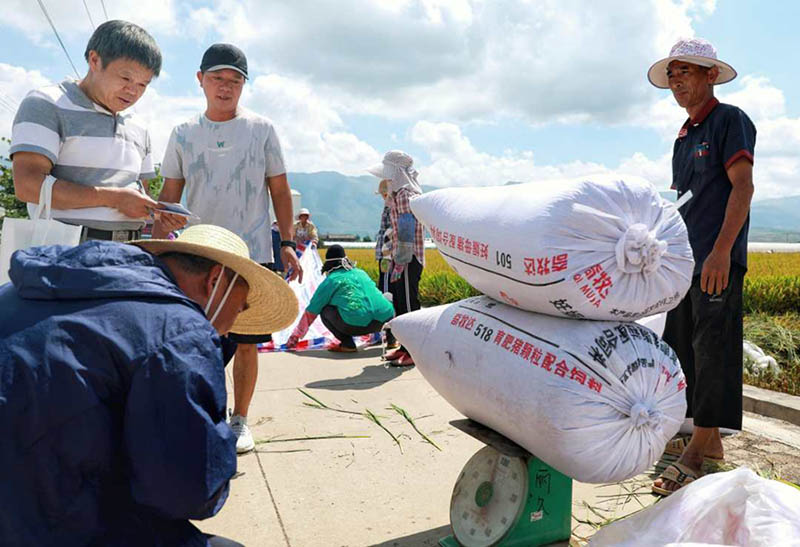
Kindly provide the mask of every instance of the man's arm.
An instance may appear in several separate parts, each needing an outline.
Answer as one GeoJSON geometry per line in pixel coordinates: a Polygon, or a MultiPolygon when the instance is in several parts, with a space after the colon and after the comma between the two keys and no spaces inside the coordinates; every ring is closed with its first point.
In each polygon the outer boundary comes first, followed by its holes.
{"type": "MultiPolygon", "coordinates": [[[[153,227],[152,237],[155,239],[161,239],[166,238],[169,233],[175,230],[182,228],[186,223],[186,219],[178,215],[162,214],[156,212],[156,218],[153,227]]],[[[180,201],[185,183],[185,179],[165,178],[161,192],[158,199],[165,202],[176,203],[180,201]]]]}
{"type": "MultiPolygon", "coordinates": [[[[267,183],[271,197],[282,241],[283,240],[292,241],[293,216],[291,192],[286,173],[267,178],[267,183]]],[[[283,263],[288,270],[289,266],[293,271],[290,280],[297,278],[302,283],[303,272],[298,260],[297,255],[291,247],[281,247],[281,258],[283,263]]]]}
{"type": "Polygon", "coordinates": [[[720,294],[728,286],[730,266],[730,254],[735,241],[747,218],[754,189],[752,178],[752,164],[747,158],[742,158],[728,167],[726,171],[732,187],[727,204],[723,223],[712,250],[703,264],[701,276],[701,290],[709,294],[720,294]]]}
{"type": "MultiPolygon", "coordinates": [[[[188,331],[171,336],[167,342],[134,366],[125,404],[123,426],[124,449],[130,466],[130,491],[135,501],[170,519],[205,519],[217,513],[227,498],[229,481],[236,470],[235,438],[225,420],[225,381],[220,348],[209,340],[211,330],[208,323],[186,321],[188,331]]],[[[184,321],[183,317],[175,317],[174,321],[184,321]]]]}
{"type": "MultiPolygon", "coordinates": [[[[86,186],[59,179],[53,186],[52,205],[54,209],[72,209],[103,206],[113,208],[132,218],[143,218],[149,215],[149,210],[155,207],[156,202],[139,191],[129,188],[107,188],[86,186]]],[[[19,151],[13,154],[13,174],[16,198],[27,203],[38,203],[41,186],[45,178],[52,171],[52,163],[46,156],[33,152],[19,151]]]]}

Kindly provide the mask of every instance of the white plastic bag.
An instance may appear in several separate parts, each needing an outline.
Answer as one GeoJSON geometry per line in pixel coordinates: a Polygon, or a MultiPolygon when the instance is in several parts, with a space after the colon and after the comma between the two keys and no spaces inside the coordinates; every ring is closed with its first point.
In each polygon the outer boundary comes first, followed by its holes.
{"type": "MultiPolygon", "coordinates": [[[[276,347],[286,343],[291,334],[305,312],[307,306],[320,284],[324,281],[325,277],[321,272],[322,262],[316,247],[308,245],[299,260],[304,273],[302,284],[296,279],[288,283],[300,303],[298,316],[292,324],[283,330],[272,334],[272,340],[276,347]]],[[[324,338],[335,339],[324,325],[318,316],[310,326],[302,340],[312,340],[316,338],[324,338]]]]}
{"type": "Polygon", "coordinates": [[[689,289],[694,265],[686,227],[676,208],[662,198],[652,185],[643,180],[622,180],[599,175],[587,178],[494,187],[444,189],[426,193],[411,200],[412,212],[425,224],[448,263],[473,286],[485,294],[519,308],[561,317],[617,320],[634,320],[674,308],[689,289]]]}
{"type": "Polygon", "coordinates": [[[800,546],[800,490],[780,482],[761,478],[748,468],[739,468],[732,471],[707,475],[687,485],[660,502],[629,517],[615,522],[601,529],[590,541],[591,547],[644,547],[674,545],[705,544],[756,547],[800,546]]]}
{"type": "Polygon", "coordinates": [[[389,323],[393,333],[409,351],[423,376],[451,405],[467,416],[503,434],[561,472],[580,481],[597,483],[622,480],[643,472],[659,458],[668,440],[678,431],[686,411],[684,376],[673,351],[650,330],[632,322],[577,321],[522,311],[482,296],[398,316],[389,323]]]}
{"type": "Polygon", "coordinates": [[[0,243],[0,286],[10,281],[8,273],[10,265],[11,255],[17,250],[34,246],[58,244],[72,246],[77,245],[80,241],[82,227],[69,225],[52,219],[52,189],[55,179],[47,176],[41,186],[38,206],[32,219],[3,218],[2,239],[0,243]]]}
{"type": "Polygon", "coordinates": [[[777,362],[773,357],[766,354],[760,347],[753,343],[743,339],[743,365],[746,370],[751,373],[758,373],[768,371],[774,374],[779,374],[781,370],[777,362]]]}

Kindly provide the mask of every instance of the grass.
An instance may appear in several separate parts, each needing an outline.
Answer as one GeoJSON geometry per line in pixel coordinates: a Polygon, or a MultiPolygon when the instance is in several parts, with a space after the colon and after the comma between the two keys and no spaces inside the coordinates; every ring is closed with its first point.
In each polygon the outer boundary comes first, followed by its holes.
{"type": "Polygon", "coordinates": [[[768,354],[775,358],[782,370],[779,374],[774,374],[768,371],[754,374],[745,372],[745,382],[754,386],[795,395],[800,395],[800,313],[792,312],[779,315],[773,315],[761,312],[745,316],[744,325],[744,338],[759,346],[768,354]]]}
{"type": "MultiPolygon", "coordinates": [[[[302,405],[312,408],[360,416],[375,424],[387,433],[397,445],[402,455],[403,452],[400,437],[403,436],[409,437],[403,434],[396,435],[385,426],[381,420],[383,417],[374,413],[369,409],[364,409],[364,411],[355,411],[331,407],[316,397],[301,388],[297,388],[301,394],[313,402],[304,401],[302,405]]],[[[417,434],[428,444],[441,451],[440,447],[418,428],[413,418],[408,414],[406,410],[399,406],[393,404],[386,410],[393,410],[408,422],[417,434]]],[[[340,434],[335,435],[318,437],[308,437],[288,440],[310,440],[334,438],[364,438],[368,436],[356,436],[344,437],[340,434]]],[[[279,442],[275,439],[258,441],[256,444],[269,442],[279,442]]]]}
{"type": "Polygon", "coordinates": [[[784,275],[796,276],[800,275],[800,253],[750,253],[748,256],[748,278],[758,278],[772,276],[786,276],[784,275]]]}

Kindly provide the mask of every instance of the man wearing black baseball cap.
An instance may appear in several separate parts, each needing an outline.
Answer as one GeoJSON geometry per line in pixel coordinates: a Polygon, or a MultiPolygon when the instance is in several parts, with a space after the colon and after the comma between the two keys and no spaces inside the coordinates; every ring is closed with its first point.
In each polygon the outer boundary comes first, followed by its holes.
{"type": "Polygon", "coordinates": [[[230,44],[218,43],[209,47],[203,56],[200,68],[200,73],[210,72],[214,72],[225,69],[230,69],[239,72],[245,79],[248,78],[247,60],[245,54],[237,47],[230,44]]]}
{"type": "MultiPolygon", "coordinates": [[[[292,237],[293,215],[292,201],[280,143],[272,123],[269,119],[239,106],[239,100],[248,75],[247,59],[241,49],[230,44],[218,43],[209,47],[203,56],[197,78],[206,98],[205,112],[174,128],[160,169],[166,180],[159,200],[179,203],[185,188],[188,208],[199,217],[199,223],[221,226],[240,236],[247,243],[252,259],[268,267],[274,262],[269,201],[271,197],[281,236],[280,257],[284,265],[302,278],[302,270],[298,262],[292,237]]],[[[247,425],[248,408],[253,395],[257,378],[258,357],[256,344],[270,339],[268,332],[261,335],[244,335],[231,333],[230,339],[238,343],[233,366],[234,392],[234,414],[231,418],[231,426],[237,437],[237,452],[246,452],[254,448],[254,441],[247,425]]],[[[155,222],[152,236],[163,239],[170,232],[182,227],[182,222],[166,217],[155,222]]]]}

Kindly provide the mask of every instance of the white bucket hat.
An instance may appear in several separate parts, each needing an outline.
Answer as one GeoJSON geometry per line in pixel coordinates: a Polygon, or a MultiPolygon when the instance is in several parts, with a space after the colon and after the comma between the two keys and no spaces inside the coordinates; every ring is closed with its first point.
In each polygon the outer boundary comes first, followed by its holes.
{"type": "Polygon", "coordinates": [[[382,180],[390,180],[390,192],[396,192],[402,188],[408,187],[413,193],[422,194],[421,187],[417,181],[417,172],[413,167],[413,159],[407,153],[397,150],[393,150],[386,153],[381,164],[375,165],[366,169],[366,171],[382,180]]]}
{"type": "Polygon", "coordinates": [[[705,67],[717,66],[719,70],[719,75],[713,84],[718,85],[732,81],[738,74],[729,64],[718,60],[716,50],[710,42],[700,38],[680,39],[671,49],[669,56],[653,64],[648,71],[648,78],[652,85],[659,88],[668,89],[667,68],[672,61],[679,60],[705,67]]]}
{"type": "Polygon", "coordinates": [[[300,216],[305,215],[311,216],[309,209],[305,208],[301,208],[298,213],[297,216],[298,220],[300,216]]]}

